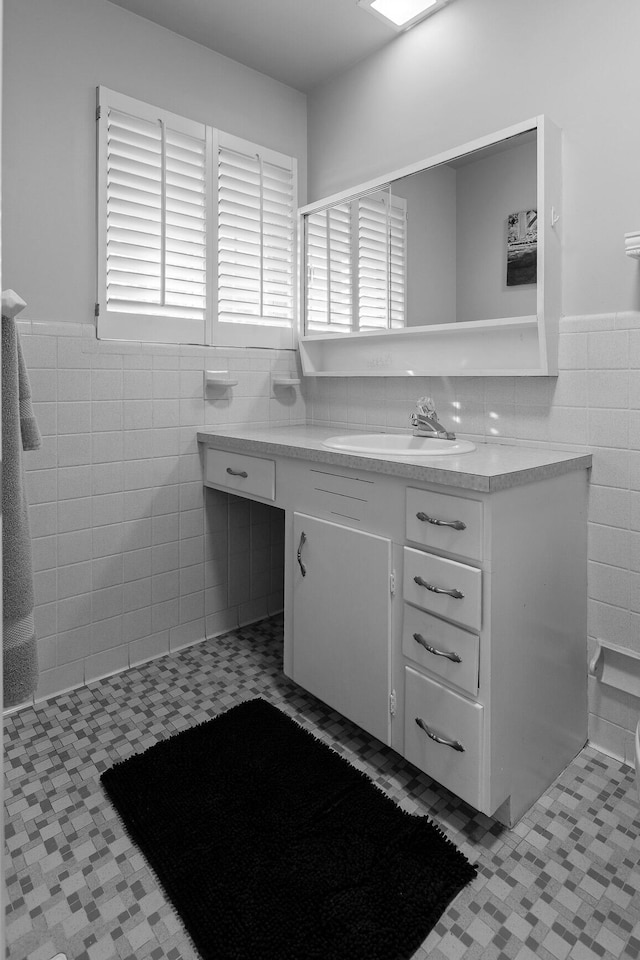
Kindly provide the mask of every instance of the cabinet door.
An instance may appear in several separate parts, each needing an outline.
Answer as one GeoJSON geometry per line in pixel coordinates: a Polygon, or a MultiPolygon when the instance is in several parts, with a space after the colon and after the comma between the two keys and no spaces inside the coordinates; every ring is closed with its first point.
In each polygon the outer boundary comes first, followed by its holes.
{"type": "Polygon", "coordinates": [[[386,744],[390,744],[390,698],[391,543],[388,539],[295,512],[293,550],[298,553],[293,566],[293,679],[310,692],[386,744]]]}

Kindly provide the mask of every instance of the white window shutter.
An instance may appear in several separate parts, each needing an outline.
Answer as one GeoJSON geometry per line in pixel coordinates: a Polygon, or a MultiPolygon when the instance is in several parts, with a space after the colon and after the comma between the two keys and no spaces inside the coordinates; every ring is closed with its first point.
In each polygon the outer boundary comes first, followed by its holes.
{"type": "Polygon", "coordinates": [[[358,269],[358,317],[360,330],[388,329],[405,326],[406,226],[406,200],[391,196],[386,189],[357,199],[358,269]]]}
{"type": "Polygon", "coordinates": [[[353,328],[353,274],[351,204],[347,202],[311,214],[306,220],[306,328],[308,332],[351,332],[353,328]]]}
{"type": "Polygon", "coordinates": [[[228,346],[292,346],[296,307],[296,255],[295,214],[297,202],[296,163],[292,158],[254,145],[239,138],[219,132],[217,148],[217,274],[218,305],[213,317],[213,338],[215,343],[228,346]]]}
{"type": "Polygon", "coordinates": [[[98,91],[98,222],[99,237],[98,292],[98,334],[101,338],[186,343],[205,343],[207,312],[207,230],[211,215],[211,199],[207,184],[207,172],[210,165],[211,145],[205,126],[100,87],[98,91]]]}

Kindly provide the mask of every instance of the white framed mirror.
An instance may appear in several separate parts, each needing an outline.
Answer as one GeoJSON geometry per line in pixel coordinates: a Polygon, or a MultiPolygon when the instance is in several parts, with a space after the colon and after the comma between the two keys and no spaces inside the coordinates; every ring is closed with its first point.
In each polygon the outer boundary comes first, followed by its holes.
{"type": "Polygon", "coordinates": [[[317,376],[506,375],[554,375],[557,371],[557,329],[560,312],[560,244],[559,221],[561,174],[560,131],[547,118],[537,117],[300,209],[302,245],[301,303],[304,307],[299,342],[304,374],[317,376]]]}

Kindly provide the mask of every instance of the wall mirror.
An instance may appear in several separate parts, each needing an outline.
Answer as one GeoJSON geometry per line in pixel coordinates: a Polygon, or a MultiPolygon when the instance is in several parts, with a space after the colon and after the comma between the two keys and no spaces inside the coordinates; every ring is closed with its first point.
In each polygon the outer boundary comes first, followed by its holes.
{"type": "Polygon", "coordinates": [[[303,311],[300,348],[304,372],[309,375],[547,375],[557,373],[557,323],[560,311],[560,239],[559,235],[560,133],[546,118],[538,117],[301,209],[303,258],[301,283],[303,311]]]}

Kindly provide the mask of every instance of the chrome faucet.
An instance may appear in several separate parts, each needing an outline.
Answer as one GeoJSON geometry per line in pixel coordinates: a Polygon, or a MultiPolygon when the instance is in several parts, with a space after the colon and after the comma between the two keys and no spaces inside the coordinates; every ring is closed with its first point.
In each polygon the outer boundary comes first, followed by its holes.
{"type": "Polygon", "coordinates": [[[432,399],[427,397],[422,397],[417,400],[416,406],[417,410],[410,415],[410,420],[411,424],[414,428],[413,435],[420,437],[434,437],[440,439],[456,440],[455,434],[446,430],[442,424],[438,421],[436,410],[432,399]]]}

